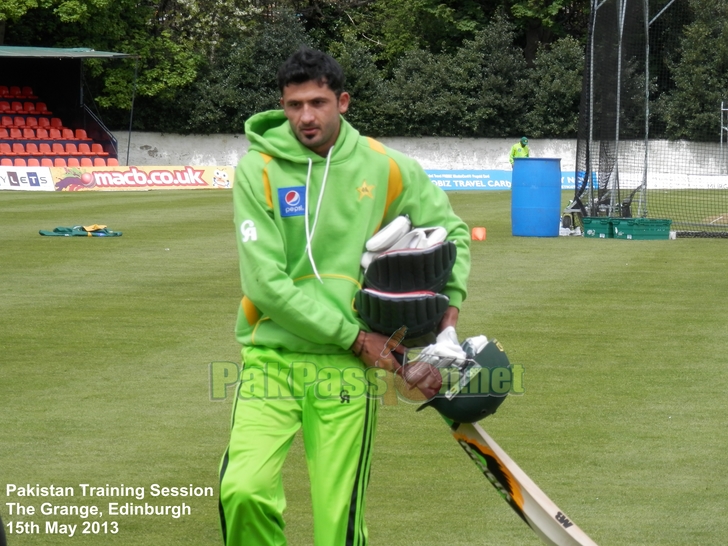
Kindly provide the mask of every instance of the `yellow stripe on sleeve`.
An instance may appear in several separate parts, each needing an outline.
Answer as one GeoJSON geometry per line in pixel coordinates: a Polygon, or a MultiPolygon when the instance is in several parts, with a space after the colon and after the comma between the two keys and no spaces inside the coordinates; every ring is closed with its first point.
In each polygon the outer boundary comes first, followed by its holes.
{"type": "Polygon", "coordinates": [[[386,151],[384,147],[381,143],[374,139],[370,137],[366,137],[368,141],[371,148],[372,149],[382,154],[386,154],[386,151]]]}
{"type": "MultiPolygon", "coordinates": [[[[263,178],[264,192],[266,200],[267,205],[272,209],[273,208],[271,187],[270,186],[270,182],[267,170],[267,168],[264,168],[263,173],[263,178]]],[[[266,166],[272,160],[272,156],[262,153],[260,154],[263,159],[266,166]]]]}
{"type": "Polygon", "coordinates": [[[260,317],[259,312],[251,300],[245,296],[242,298],[241,305],[244,313],[249,325],[253,325],[256,324],[260,317]]]}
{"type": "Polygon", "coordinates": [[[390,157],[389,162],[390,166],[388,183],[387,196],[384,213],[385,217],[389,208],[393,201],[397,199],[402,194],[402,176],[398,164],[390,157]]]}
{"type": "MultiPolygon", "coordinates": [[[[385,204],[384,217],[386,215],[391,204],[395,200],[402,194],[402,175],[398,164],[390,156],[389,161],[389,176],[388,181],[387,196],[385,204]]],[[[378,141],[370,137],[366,137],[371,149],[387,156],[385,146],[378,141]]]]}

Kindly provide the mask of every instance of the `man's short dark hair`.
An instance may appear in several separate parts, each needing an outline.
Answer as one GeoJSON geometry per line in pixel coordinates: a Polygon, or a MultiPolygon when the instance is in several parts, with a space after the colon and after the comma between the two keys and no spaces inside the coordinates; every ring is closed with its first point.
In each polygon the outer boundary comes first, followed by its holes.
{"type": "Polygon", "coordinates": [[[284,87],[290,84],[300,84],[310,81],[315,81],[322,85],[328,85],[338,98],[344,89],[345,76],[342,68],[337,61],[327,54],[303,45],[280,66],[277,76],[278,85],[282,95],[284,87]]]}

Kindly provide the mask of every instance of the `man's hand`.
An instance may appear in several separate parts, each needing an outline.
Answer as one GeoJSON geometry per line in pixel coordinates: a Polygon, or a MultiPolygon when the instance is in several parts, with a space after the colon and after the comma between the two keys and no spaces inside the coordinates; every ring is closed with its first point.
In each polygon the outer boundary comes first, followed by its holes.
{"type": "Polygon", "coordinates": [[[417,388],[427,400],[435,396],[439,391],[442,385],[442,376],[436,367],[424,361],[419,361],[401,367],[397,373],[402,376],[407,387],[410,390],[417,388]]]}
{"type": "Polygon", "coordinates": [[[369,367],[377,367],[389,371],[402,378],[409,390],[418,388],[426,399],[430,399],[439,392],[442,382],[441,374],[435,367],[425,362],[417,362],[405,366],[401,366],[393,353],[404,354],[404,348],[400,345],[393,348],[386,346],[390,338],[381,334],[361,331],[350,349],[369,367]]]}
{"type": "Polygon", "coordinates": [[[387,347],[388,337],[382,334],[371,332],[360,331],[351,349],[355,356],[361,359],[367,367],[378,367],[388,371],[395,372],[401,367],[391,352],[396,352],[400,354],[404,354],[404,348],[401,346],[391,349],[387,347]]]}

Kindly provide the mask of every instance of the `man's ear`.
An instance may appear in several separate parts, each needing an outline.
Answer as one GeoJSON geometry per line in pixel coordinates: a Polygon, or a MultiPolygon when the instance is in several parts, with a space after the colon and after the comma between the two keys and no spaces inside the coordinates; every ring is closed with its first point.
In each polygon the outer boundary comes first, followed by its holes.
{"type": "Polygon", "coordinates": [[[346,92],[342,92],[338,100],[338,108],[340,114],[344,114],[348,109],[350,101],[350,95],[346,92]]]}

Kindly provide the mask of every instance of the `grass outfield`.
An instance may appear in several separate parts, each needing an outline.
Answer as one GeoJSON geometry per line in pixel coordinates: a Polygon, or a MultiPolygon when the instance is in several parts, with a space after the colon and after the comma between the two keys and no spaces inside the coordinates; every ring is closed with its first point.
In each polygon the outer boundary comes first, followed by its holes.
{"type": "MultiPolygon", "coordinates": [[[[8,545],[65,544],[218,545],[217,498],[149,498],[150,486],[212,486],[217,496],[217,464],[226,444],[231,400],[210,401],[208,365],[211,361],[238,361],[239,351],[232,332],[240,292],[229,191],[163,191],[143,193],[0,193],[0,514],[5,522],[38,523],[38,535],[8,535],[8,545]],[[91,521],[118,522],[118,534],[83,535],[81,517],[39,514],[44,501],[56,505],[99,505],[105,516],[91,521]],[[107,502],[160,505],[188,503],[192,514],[178,519],[168,516],[108,516],[107,502]],[[100,222],[125,233],[117,239],[39,237],[38,229],[100,222]],[[79,484],[145,487],[146,498],[82,498],[79,484]],[[7,484],[75,487],[73,498],[7,497],[7,484]],[[44,533],[46,521],[80,525],[72,539],[44,533]],[[9,501],[35,506],[36,514],[17,517],[9,514],[9,501]]],[[[513,362],[525,366],[525,395],[510,397],[483,426],[560,507],[600,545],[672,544],[724,544],[728,536],[726,408],[728,404],[728,307],[723,300],[728,279],[728,242],[721,240],[640,241],[511,237],[509,192],[452,193],[454,208],[472,226],[486,226],[487,241],[474,243],[470,295],[461,314],[460,337],[484,333],[501,341],[513,362]]],[[[538,545],[538,539],[496,493],[452,439],[434,410],[416,414],[412,405],[403,404],[381,408],[367,514],[372,545],[538,545]]],[[[297,439],[285,468],[289,544],[303,546],[312,542],[308,488],[301,443],[297,439]]]]}

